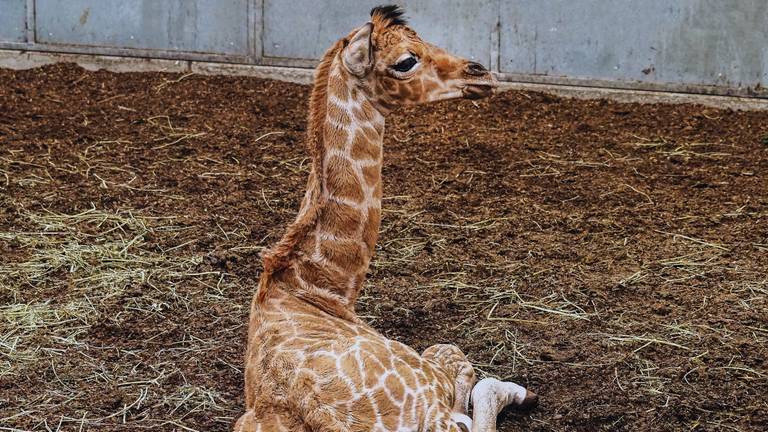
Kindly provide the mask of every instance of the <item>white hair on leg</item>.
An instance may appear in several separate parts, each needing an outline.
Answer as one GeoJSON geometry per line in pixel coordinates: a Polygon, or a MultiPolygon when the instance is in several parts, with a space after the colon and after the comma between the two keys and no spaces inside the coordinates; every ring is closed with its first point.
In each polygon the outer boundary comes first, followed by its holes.
{"type": "Polygon", "coordinates": [[[472,389],[471,397],[473,404],[473,423],[472,432],[496,432],[496,418],[503,408],[509,405],[514,405],[521,409],[532,409],[538,402],[538,396],[534,393],[512,382],[503,382],[493,378],[485,378],[477,383],[477,385],[472,389]]]}

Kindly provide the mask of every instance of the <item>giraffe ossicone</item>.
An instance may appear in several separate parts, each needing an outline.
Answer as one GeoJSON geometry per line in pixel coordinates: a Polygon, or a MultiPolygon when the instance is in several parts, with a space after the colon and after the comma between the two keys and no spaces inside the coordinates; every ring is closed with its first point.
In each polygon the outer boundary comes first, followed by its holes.
{"type": "Polygon", "coordinates": [[[307,146],[313,163],[298,215],[281,240],[264,254],[264,269],[251,306],[245,365],[246,411],[235,424],[236,431],[495,431],[495,417],[504,406],[535,403],[535,395],[514,384],[482,380],[483,386],[475,388],[476,376],[472,365],[455,345],[433,345],[420,355],[411,348],[386,338],[357,317],[354,306],[375,249],[381,217],[383,137],[386,115],[397,107],[454,98],[477,98],[491,95],[497,85],[493,75],[479,64],[462,59],[425,42],[407,26],[398,6],[373,8],[370,20],[333,45],[324,55],[316,71],[308,121],[307,146]],[[474,407],[473,419],[468,418],[470,401],[474,407]]]}

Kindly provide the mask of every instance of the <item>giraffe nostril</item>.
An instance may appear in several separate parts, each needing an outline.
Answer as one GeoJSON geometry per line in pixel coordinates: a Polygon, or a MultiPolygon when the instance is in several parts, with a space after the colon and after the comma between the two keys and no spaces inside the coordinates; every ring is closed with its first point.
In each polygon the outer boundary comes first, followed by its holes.
{"type": "Polygon", "coordinates": [[[469,75],[478,76],[484,75],[489,72],[483,65],[475,62],[470,62],[466,65],[465,70],[469,75]]]}

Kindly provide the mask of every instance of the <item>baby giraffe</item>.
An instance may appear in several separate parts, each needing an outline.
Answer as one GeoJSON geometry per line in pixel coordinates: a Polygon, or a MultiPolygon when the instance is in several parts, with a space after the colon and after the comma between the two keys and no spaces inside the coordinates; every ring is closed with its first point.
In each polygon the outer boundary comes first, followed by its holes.
{"type": "Polygon", "coordinates": [[[420,355],[408,346],[386,338],[359,319],[355,312],[355,303],[374,251],[381,217],[382,180],[382,143],[385,115],[397,107],[454,98],[481,98],[493,93],[497,82],[482,65],[462,59],[421,40],[406,24],[398,6],[374,7],[370,21],[337,42],[326,52],[317,69],[311,97],[307,142],[312,159],[312,168],[299,214],[278,244],[264,254],[264,269],[251,307],[245,367],[246,411],[235,424],[235,431],[289,432],[310,431],[466,431],[496,431],[496,416],[507,404],[526,409],[536,405],[537,395],[516,384],[486,378],[477,384],[474,369],[463,353],[454,345],[434,345],[420,355]],[[470,400],[473,405],[473,420],[468,417],[470,400]]]}

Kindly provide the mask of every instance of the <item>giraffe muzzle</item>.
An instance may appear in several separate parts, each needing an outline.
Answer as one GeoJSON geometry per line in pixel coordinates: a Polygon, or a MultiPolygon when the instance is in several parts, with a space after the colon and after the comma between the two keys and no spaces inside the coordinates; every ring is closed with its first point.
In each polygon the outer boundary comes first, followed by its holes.
{"type": "Polygon", "coordinates": [[[481,64],[476,62],[468,61],[464,67],[465,80],[462,92],[464,98],[473,99],[479,99],[491,96],[498,84],[492,73],[481,64]]]}
{"type": "Polygon", "coordinates": [[[461,89],[463,97],[469,99],[480,99],[488,97],[494,94],[499,83],[489,74],[487,79],[471,80],[466,81],[461,89]]]}
{"type": "Polygon", "coordinates": [[[465,68],[465,73],[471,76],[478,77],[488,75],[490,75],[490,73],[482,64],[474,62],[468,62],[465,68]]]}

